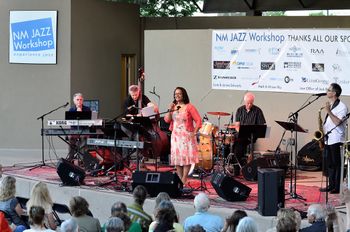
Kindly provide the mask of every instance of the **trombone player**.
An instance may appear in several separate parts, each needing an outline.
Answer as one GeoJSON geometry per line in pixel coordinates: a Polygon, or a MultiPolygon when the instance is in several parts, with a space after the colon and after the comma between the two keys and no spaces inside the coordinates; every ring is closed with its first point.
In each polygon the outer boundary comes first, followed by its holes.
{"type": "Polygon", "coordinates": [[[325,146],[323,151],[325,164],[324,165],[324,169],[328,171],[328,186],[319,190],[322,192],[330,192],[331,194],[335,194],[339,193],[340,189],[341,163],[341,146],[345,140],[346,127],[344,123],[340,124],[343,118],[347,116],[348,110],[347,106],[339,99],[341,94],[342,90],[339,84],[335,83],[331,83],[326,92],[328,100],[324,107],[326,114],[323,126],[323,132],[325,136],[329,131],[331,131],[325,139],[324,137],[325,146]],[[336,128],[333,130],[331,129],[336,128]]]}

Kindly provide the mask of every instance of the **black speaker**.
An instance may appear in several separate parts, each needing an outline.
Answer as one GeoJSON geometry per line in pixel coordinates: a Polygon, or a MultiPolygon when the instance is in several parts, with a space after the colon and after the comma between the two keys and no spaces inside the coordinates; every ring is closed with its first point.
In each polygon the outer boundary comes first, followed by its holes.
{"type": "Polygon", "coordinates": [[[245,201],[248,197],[252,189],[249,187],[239,182],[223,173],[214,173],[211,180],[211,183],[215,190],[218,195],[224,199],[228,201],[245,201]]]}
{"type": "Polygon", "coordinates": [[[300,170],[311,171],[316,171],[321,170],[322,166],[322,152],[317,141],[313,140],[305,145],[299,150],[297,158],[298,163],[298,167],[300,170]]]}
{"type": "Polygon", "coordinates": [[[161,192],[167,192],[170,197],[177,197],[181,196],[183,185],[179,177],[176,173],[170,172],[157,172],[139,171],[135,171],[132,176],[133,183],[132,184],[133,190],[137,185],[142,185],[146,188],[148,193],[151,197],[155,197],[161,192]]]}
{"type": "Polygon", "coordinates": [[[285,197],[284,192],[284,179],[285,181],[284,173],[284,169],[265,168],[267,169],[258,169],[258,211],[261,215],[266,216],[277,216],[277,212],[279,208],[284,208],[285,197]]]}
{"type": "Polygon", "coordinates": [[[57,166],[57,173],[62,181],[63,185],[73,186],[80,185],[83,181],[85,177],[85,171],[81,168],[77,166],[62,158],[58,161],[57,166]]]}

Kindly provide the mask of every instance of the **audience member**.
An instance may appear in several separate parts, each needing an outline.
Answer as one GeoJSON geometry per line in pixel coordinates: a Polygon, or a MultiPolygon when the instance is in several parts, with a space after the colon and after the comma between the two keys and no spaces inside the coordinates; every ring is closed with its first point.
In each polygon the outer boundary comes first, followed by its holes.
{"type": "Polygon", "coordinates": [[[2,166],[0,163],[0,180],[2,177],[3,171],[2,166]]]}
{"type": "Polygon", "coordinates": [[[222,232],[227,232],[225,231],[231,232],[235,232],[240,219],[247,216],[246,212],[242,210],[235,210],[232,215],[226,219],[224,227],[222,230],[222,232]]]}
{"type": "Polygon", "coordinates": [[[206,232],[204,228],[200,225],[196,224],[198,225],[192,226],[191,225],[188,229],[188,232],[206,232]]]}
{"type": "Polygon", "coordinates": [[[341,202],[345,203],[346,207],[346,220],[344,223],[340,223],[339,220],[341,218],[338,218],[339,230],[337,231],[343,231],[350,232],[350,216],[349,218],[350,212],[350,191],[346,185],[341,192],[340,197],[341,202]]]}
{"type": "Polygon", "coordinates": [[[124,224],[122,220],[123,219],[121,219],[117,217],[113,217],[109,218],[106,224],[106,231],[109,232],[118,232],[127,231],[125,230],[124,229],[124,224]]]}
{"type": "MultiPolygon", "coordinates": [[[[132,223],[129,216],[125,213],[123,212],[117,212],[113,214],[110,218],[115,217],[120,218],[123,222],[124,227],[124,231],[126,231],[130,232],[130,230],[129,230],[132,223]]],[[[140,232],[142,231],[140,226],[139,225],[139,230],[140,232]]],[[[105,226],[107,224],[106,222],[105,226]]],[[[135,224],[137,224],[136,222],[135,224]]]]}
{"type": "Polygon", "coordinates": [[[70,210],[73,216],[73,217],[77,222],[79,226],[79,230],[82,232],[100,232],[101,228],[99,220],[90,216],[86,215],[89,213],[89,205],[87,201],[82,197],[78,196],[74,196],[70,201],[69,204],[70,210]]]}
{"type": "Polygon", "coordinates": [[[154,215],[155,215],[158,207],[160,203],[164,200],[171,201],[171,199],[168,193],[164,192],[160,192],[155,199],[154,215]]]}
{"type": "Polygon", "coordinates": [[[136,222],[140,224],[141,227],[143,232],[147,232],[150,224],[152,221],[152,217],[144,211],[143,206],[144,203],[147,197],[147,190],[144,186],[140,185],[136,186],[133,192],[133,196],[134,200],[133,204],[132,204],[127,207],[128,215],[130,218],[132,222],[136,222]]]}
{"type": "Polygon", "coordinates": [[[54,230],[58,227],[57,226],[53,213],[52,209],[53,203],[51,197],[46,184],[42,182],[37,182],[33,187],[31,191],[30,199],[28,201],[26,205],[27,209],[29,209],[33,206],[40,206],[45,209],[45,213],[44,224],[46,228],[50,228],[54,230]]]}
{"type": "Polygon", "coordinates": [[[4,212],[0,211],[0,231],[3,232],[12,232],[12,231],[11,227],[10,227],[8,222],[5,216],[4,212]]]}
{"type": "MultiPolygon", "coordinates": [[[[121,218],[124,222],[125,231],[127,228],[128,230],[126,231],[131,232],[141,232],[142,230],[141,225],[136,222],[132,222],[129,216],[128,215],[128,213],[126,205],[122,202],[118,201],[113,204],[111,208],[111,217],[117,217],[121,218]],[[128,218],[129,222],[130,223],[126,223],[126,222],[122,216],[119,214],[121,213],[125,214],[128,218]],[[129,224],[131,225],[128,225],[129,224]]],[[[103,232],[105,232],[105,224],[102,229],[103,232]]]]}
{"type": "Polygon", "coordinates": [[[174,231],[179,232],[183,232],[184,230],[182,225],[177,222],[177,217],[175,209],[171,201],[166,200],[162,200],[155,211],[155,221],[152,222],[149,227],[149,232],[155,232],[160,230],[161,229],[165,230],[165,228],[169,228],[167,229],[170,230],[174,229],[174,231]]]}
{"type": "Polygon", "coordinates": [[[247,216],[248,217],[245,217],[240,220],[236,229],[236,232],[258,232],[257,224],[256,223],[252,218],[247,216]]]}
{"type": "Polygon", "coordinates": [[[21,207],[16,197],[15,198],[16,190],[16,180],[14,177],[10,176],[5,176],[2,180],[0,184],[0,210],[6,213],[7,215],[9,224],[13,223],[13,227],[15,232],[20,232],[26,229],[27,227],[26,223],[21,219],[21,215],[23,215],[24,211],[21,207]]]}
{"type": "Polygon", "coordinates": [[[208,232],[220,232],[224,226],[224,222],[220,216],[209,213],[208,211],[210,207],[210,201],[208,197],[205,193],[199,193],[194,199],[194,206],[196,211],[194,215],[192,216],[187,217],[184,222],[184,228],[186,232],[188,231],[190,226],[199,225],[200,225],[208,232]]]}
{"type": "Polygon", "coordinates": [[[307,218],[308,216],[308,222],[313,225],[307,227],[300,230],[302,232],[326,232],[325,213],[325,211],[323,207],[319,204],[313,204],[308,207],[307,218]]]}
{"type": "Polygon", "coordinates": [[[60,229],[61,232],[79,232],[79,227],[75,219],[71,218],[67,220],[66,220],[61,224],[60,229]]]}
{"type": "Polygon", "coordinates": [[[43,207],[39,206],[31,206],[31,207],[29,210],[29,217],[30,225],[31,229],[24,230],[24,232],[54,232],[54,230],[48,229],[47,230],[44,224],[45,211],[43,207]]]}
{"type": "Polygon", "coordinates": [[[294,232],[298,231],[297,228],[297,226],[295,220],[291,217],[283,217],[278,220],[276,227],[276,231],[279,232],[294,232]]]}

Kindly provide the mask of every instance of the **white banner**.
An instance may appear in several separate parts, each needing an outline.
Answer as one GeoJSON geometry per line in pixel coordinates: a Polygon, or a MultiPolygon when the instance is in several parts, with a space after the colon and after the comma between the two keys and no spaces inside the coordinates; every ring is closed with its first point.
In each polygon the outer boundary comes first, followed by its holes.
{"type": "Polygon", "coordinates": [[[57,44],[56,40],[57,30],[57,11],[10,11],[9,40],[9,62],[12,63],[37,64],[56,64],[56,52],[57,44]]]}
{"type": "Polygon", "coordinates": [[[224,89],[258,91],[288,92],[299,93],[314,93],[325,92],[330,83],[336,82],[341,85],[343,91],[342,95],[350,95],[350,30],[285,30],[252,29],[248,30],[214,30],[212,34],[212,89],[224,89]]]}

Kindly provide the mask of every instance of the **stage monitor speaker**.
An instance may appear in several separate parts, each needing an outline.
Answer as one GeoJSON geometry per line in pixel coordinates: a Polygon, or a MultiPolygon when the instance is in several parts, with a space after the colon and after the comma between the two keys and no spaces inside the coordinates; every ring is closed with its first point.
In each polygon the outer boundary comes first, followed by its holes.
{"type": "Polygon", "coordinates": [[[298,163],[298,167],[300,170],[311,171],[316,171],[321,170],[322,166],[322,152],[319,146],[319,142],[318,142],[314,140],[305,145],[299,150],[297,158],[298,163]]]}
{"type": "Polygon", "coordinates": [[[266,216],[277,216],[277,212],[279,208],[284,208],[285,199],[284,190],[284,169],[265,168],[267,169],[258,169],[258,211],[261,215],[266,216]]]}
{"type": "Polygon", "coordinates": [[[62,158],[58,161],[57,166],[57,172],[63,184],[64,185],[73,186],[80,185],[83,181],[85,177],[85,171],[81,168],[77,166],[62,158]]]}
{"type": "Polygon", "coordinates": [[[224,199],[228,201],[245,201],[248,197],[252,189],[245,185],[228,176],[224,173],[214,173],[211,180],[211,183],[215,190],[218,195],[224,199]]]}
{"type": "Polygon", "coordinates": [[[170,197],[178,197],[182,195],[183,184],[177,174],[172,172],[160,172],[140,171],[135,171],[132,176],[133,183],[132,184],[133,190],[137,185],[142,185],[146,188],[148,193],[151,197],[155,197],[161,192],[167,192],[170,197]]]}

